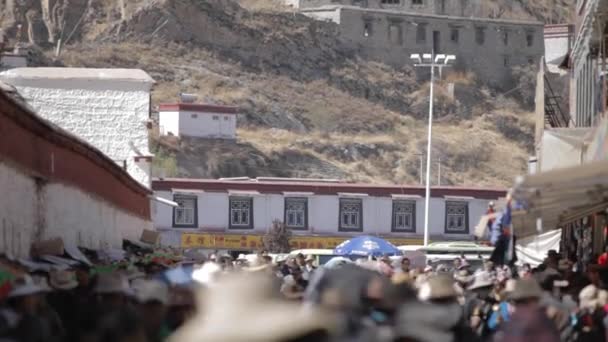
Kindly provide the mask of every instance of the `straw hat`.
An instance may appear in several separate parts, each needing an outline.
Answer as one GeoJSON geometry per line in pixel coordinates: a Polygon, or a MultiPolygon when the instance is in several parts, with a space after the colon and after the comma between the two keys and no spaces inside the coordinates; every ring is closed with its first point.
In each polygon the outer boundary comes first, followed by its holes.
{"type": "Polygon", "coordinates": [[[100,294],[119,294],[130,295],[131,291],[128,280],[125,276],[119,273],[113,272],[115,273],[104,273],[99,275],[94,290],[95,293],[100,294]]]}
{"type": "Polygon", "coordinates": [[[11,291],[8,295],[9,298],[13,298],[31,295],[48,292],[48,288],[35,283],[33,279],[28,275],[24,275],[24,276],[14,281],[12,284],[13,289],[11,291]]]}
{"type": "Polygon", "coordinates": [[[468,288],[468,290],[473,290],[491,287],[494,285],[492,279],[487,272],[482,272],[474,276],[473,282],[468,288]]]}
{"type": "Polygon", "coordinates": [[[156,280],[143,280],[138,282],[134,287],[135,297],[139,303],[159,302],[165,305],[169,303],[169,290],[167,285],[160,281],[156,280]]]}
{"type": "Polygon", "coordinates": [[[75,275],[74,271],[62,270],[58,270],[56,271],[51,271],[49,275],[49,283],[52,288],[62,290],[70,290],[75,288],[79,285],[75,275]]]}
{"type": "Polygon", "coordinates": [[[227,274],[215,287],[207,289],[206,295],[199,297],[199,306],[205,307],[205,313],[200,313],[179,329],[168,341],[175,342],[193,342],[198,341],[221,342],[240,342],[244,341],[255,342],[266,342],[281,341],[302,336],[308,333],[320,330],[332,331],[335,326],[334,318],[312,308],[305,308],[298,304],[282,300],[275,296],[271,279],[260,275],[248,273],[227,274]]]}
{"type": "Polygon", "coordinates": [[[449,276],[444,274],[440,274],[428,278],[428,280],[420,286],[418,295],[419,299],[424,301],[438,299],[456,298],[458,294],[454,286],[454,280],[449,276]]]}
{"type": "Polygon", "coordinates": [[[508,295],[509,300],[537,299],[542,296],[542,290],[539,285],[537,281],[531,278],[517,279],[513,285],[513,289],[508,295]]]}

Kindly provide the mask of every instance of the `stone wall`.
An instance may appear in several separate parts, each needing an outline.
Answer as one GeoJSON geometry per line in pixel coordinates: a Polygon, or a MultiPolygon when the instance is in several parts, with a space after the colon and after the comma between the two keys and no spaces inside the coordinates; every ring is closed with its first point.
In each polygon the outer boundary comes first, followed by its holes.
{"type": "Polygon", "coordinates": [[[309,12],[314,13],[313,17],[319,17],[324,11],[327,18],[336,17],[333,13],[338,12],[340,33],[345,43],[364,57],[397,66],[411,64],[409,57],[411,53],[429,53],[434,49],[436,53],[453,54],[457,57],[454,69],[474,71],[480,79],[491,85],[501,88],[512,87],[511,70],[514,66],[530,64],[535,64],[544,53],[543,32],[542,23],[484,19],[412,14],[395,11],[366,9],[336,6],[301,11],[305,14],[309,12]]]}
{"type": "Polygon", "coordinates": [[[356,6],[361,8],[394,10],[413,13],[428,14],[449,15],[467,17],[495,17],[499,15],[491,6],[485,7],[482,0],[286,0],[286,4],[298,8],[314,8],[323,6],[334,5],[356,6]]]}
{"type": "Polygon", "coordinates": [[[149,91],[144,89],[133,89],[109,82],[91,82],[96,86],[84,86],[72,81],[69,87],[58,80],[49,80],[47,85],[42,81],[38,81],[36,85],[23,86],[15,85],[19,92],[40,115],[88,142],[102,151],[121,166],[126,161],[127,171],[137,180],[144,185],[149,186],[149,175],[135,164],[134,155],[149,155],[148,146],[148,135],[146,124],[149,114],[150,98],[149,91]]]}

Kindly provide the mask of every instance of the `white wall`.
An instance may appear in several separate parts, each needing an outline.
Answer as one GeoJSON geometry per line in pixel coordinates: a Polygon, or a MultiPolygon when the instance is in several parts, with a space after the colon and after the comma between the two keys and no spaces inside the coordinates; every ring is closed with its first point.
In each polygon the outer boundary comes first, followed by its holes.
{"type": "Polygon", "coordinates": [[[203,137],[204,138],[215,138],[236,139],[236,127],[237,115],[233,114],[211,113],[205,112],[183,111],[179,112],[169,111],[163,112],[162,110],[159,114],[159,123],[161,134],[166,135],[170,133],[175,136],[203,137]],[[219,118],[216,120],[212,119],[215,117],[219,118]]]}
{"type": "Polygon", "coordinates": [[[150,155],[148,147],[148,133],[146,125],[149,115],[150,95],[149,90],[141,89],[142,85],[134,85],[134,90],[130,90],[125,82],[117,82],[115,86],[111,81],[98,81],[85,84],[74,83],[74,87],[58,88],[67,84],[63,82],[49,83],[43,83],[39,86],[16,86],[21,95],[25,98],[38,114],[74,134],[93,145],[121,165],[123,160],[127,160],[127,171],[142,184],[149,187],[150,183],[149,175],[135,165],[134,156],[138,155],[137,151],[143,155],[150,155]],[[82,88],[76,88],[77,85],[82,85],[82,88]]]}
{"type": "MultiPolygon", "coordinates": [[[[253,196],[253,203],[254,229],[245,229],[239,230],[229,229],[229,193],[200,192],[189,194],[198,198],[198,230],[213,230],[231,232],[239,232],[264,233],[272,226],[272,222],[277,219],[283,222],[284,216],[284,196],[279,194],[262,194],[253,196]]],[[[424,198],[416,198],[416,233],[392,233],[392,209],[393,199],[388,197],[370,197],[362,197],[363,205],[363,226],[365,234],[398,234],[402,236],[422,236],[424,228],[424,198]]],[[[294,234],[321,234],[334,235],[342,233],[338,231],[339,221],[339,196],[333,195],[308,195],[308,217],[309,229],[305,231],[295,231],[294,234]]],[[[468,202],[469,214],[469,234],[445,234],[445,201],[455,199],[432,198],[430,202],[430,215],[429,235],[434,236],[444,236],[457,239],[470,237],[474,233],[474,229],[480,218],[486,211],[489,200],[470,199],[462,200],[468,202]]],[[[189,231],[189,229],[172,229],[172,218],[173,208],[157,203],[153,205],[152,214],[154,224],[157,229],[164,229],[189,231]]],[[[154,194],[173,201],[173,194],[168,191],[158,191],[154,194]]]]}
{"type": "Polygon", "coordinates": [[[139,239],[143,229],[152,229],[152,223],[118,209],[106,202],[81,191],[76,188],[55,183],[41,185],[37,188],[33,178],[6,164],[0,163],[0,189],[4,190],[5,196],[0,196],[0,249],[16,256],[28,256],[31,243],[36,238],[42,239],[60,237],[67,243],[73,243],[83,247],[98,249],[106,246],[121,247],[123,238],[139,239]]]}
{"type": "Polygon", "coordinates": [[[159,127],[161,135],[168,135],[179,136],[179,116],[178,112],[174,111],[159,111],[159,127]]]}
{"type": "Polygon", "coordinates": [[[15,169],[5,164],[0,163],[0,188],[4,194],[0,198],[0,247],[5,253],[9,253],[15,256],[23,256],[29,253],[30,244],[35,233],[36,221],[36,186],[33,178],[27,176],[19,172],[15,169]]]}

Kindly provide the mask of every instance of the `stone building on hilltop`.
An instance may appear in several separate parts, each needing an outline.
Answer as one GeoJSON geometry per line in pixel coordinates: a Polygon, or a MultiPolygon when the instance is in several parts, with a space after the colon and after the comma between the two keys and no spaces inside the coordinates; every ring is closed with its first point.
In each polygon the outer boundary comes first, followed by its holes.
{"type": "Polygon", "coordinates": [[[513,86],[512,68],[516,66],[535,65],[544,54],[543,24],[538,22],[451,16],[415,13],[392,9],[366,8],[355,6],[321,6],[323,7],[302,9],[301,13],[319,20],[332,21],[339,25],[341,36],[347,45],[363,57],[383,62],[395,66],[411,64],[409,56],[414,53],[436,53],[456,55],[455,69],[461,71],[473,71],[481,81],[498,88],[509,89],[513,86]]]}

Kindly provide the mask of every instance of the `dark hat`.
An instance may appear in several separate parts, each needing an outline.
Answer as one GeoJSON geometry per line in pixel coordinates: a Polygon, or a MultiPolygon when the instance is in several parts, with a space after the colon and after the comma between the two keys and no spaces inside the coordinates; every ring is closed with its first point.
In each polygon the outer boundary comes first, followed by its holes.
{"type": "Polygon", "coordinates": [[[515,281],[514,284],[513,291],[509,292],[508,299],[518,301],[516,300],[533,299],[539,299],[542,295],[542,290],[538,283],[535,279],[531,278],[523,278],[515,281]]]}

